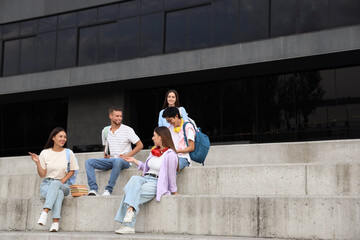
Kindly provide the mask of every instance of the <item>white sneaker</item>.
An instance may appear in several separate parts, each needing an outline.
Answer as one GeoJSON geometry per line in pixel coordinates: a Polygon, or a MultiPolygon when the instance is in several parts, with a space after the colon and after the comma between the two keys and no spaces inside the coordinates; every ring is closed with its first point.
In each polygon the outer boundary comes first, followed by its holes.
{"type": "Polygon", "coordinates": [[[135,214],[133,210],[128,209],[125,216],[123,220],[124,223],[131,223],[135,214]]]}
{"type": "Polygon", "coordinates": [[[135,229],[127,226],[125,226],[115,231],[117,234],[135,234],[135,229]]]}
{"type": "Polygon", "coordinates": [[[46,225],[48,213],[44,211],[43,210],[38,220],[38,224],[40,225],[44,225],[42,226],[46,225]]]}
{"type": "Polygon", "coordinates": [[[102,195],[103,196],[109,196],[112,194],[107,190],[105,190],[102,195]]]}
{"type": "Polygon", "coordinates": [[[53,222],[51,226],[49,231],[52,232],[58,232],[59,226],[59,222],[53,222]]]}
{"type": "Polygon", "coordinates": [[[95,190],[90,190],[88,194],[88,196],[99,196],[98,192],[95,190]]]}

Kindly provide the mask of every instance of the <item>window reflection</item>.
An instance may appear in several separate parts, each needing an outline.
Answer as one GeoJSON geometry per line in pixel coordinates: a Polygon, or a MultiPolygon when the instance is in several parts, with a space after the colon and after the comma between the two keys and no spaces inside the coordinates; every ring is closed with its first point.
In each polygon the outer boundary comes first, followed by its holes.
{"type": "Polygon", "coordinates": [[[173,11],[175,12],[170,12],[166,14],[166,44],[165,48],[166,52],[173,52],[183,50],[187,49],[186,48],[186,34],[187,36],[186,21],[187,11],[173,11]]]}
{"type": "Polygon", "coordinates": [[[94,24],[97,22],[97,10],[96,8],[92,8],[94,9],[90,9],[81,11],[78,12],[78,25],[81,26],[87,25],[94,24]]]}
{"type": "Polygon", "coordinates": [[[329,19],[331,28],[332,27],[336,27],[340,26],[356,24],[360,22],[360,1],[356,0],[346,0],[348,1],[340,0],[331,0],[330,3],[330,15],[329,19]]]}
{"type": "Polygon", "coordinates": [[[97,27],[87,27],[89,28],[84,28],[80,29],[79,36],[79,48],[78,63],[80,66],[85,65],[92,64],[96,63],[96,55],[97,35],[97,27]]]}
{"type": "Polygon", "coordinates": [[[41,18],[39,20],[39,32],[44,32],[56,30],[57,26],[57,16],[53,16],[49,17],[41,18]]]}
{"type": "Polygon", "coordinates": [[[113,5],[108,5],[103,7],[99,7],[98,12],[98,22],[112,21],[117,19],[118,17],[118,8],[119,8],[118,4],[111,4],[113,5]]]}
{"type": "Polygon", "coordinates": [[[4,60],[3,67],[4,67],[3,71],[3,75],[5,76],[17,74],[19,73],[19,62],[20,44],[20,40],[14,40],[10,41],[5,41],[4,44],[4,53],[3,62],[4,60]]]}
{"type": "Polygon", "coordinates": [[[130,1],[125,1],[120,3],[119,6],[119,17],[122,18],[128,17],[135,16],[139,14],[140,4],[140,0],[132,0],[130,1]]]}
{"type": "Polygon", "coordinates": [[[163,52],[163,17],[162,13],[155,13],[157,14],[146,15],[141,17],[141,27],[140,34],[141,32],[140,43],[140,50],[141,56],[147,56],[155,54],[159,54],[163,52]]]}
{"type": "Polygon", "coordinates": [[[187,25],[189,29],[188,35],[189,33],[188,44],[188,48],[191,49],[201,48],[209,46],[211,42],[211,31],[210,27],[211,23],[210,10],[210,5],[206,5],[206,6],[197,7],[189,9],[188,15],[189,17],[188,22],[192,24],[187,25]]]}
{"type": "Polygon", "coordinates": [[[9,24],[3,25],[2,36],[3,39],[10,38],[18,37],[19,35],[19,30],[20,24],[18,23],[13,23],[9,24]]]}
{"type": "Polygon", "coordinates": [[[300,32],[304,32],[317,30],[327,28],[328,26],[328,11],[324,11],[324,9],[329,9],[329,1],[327,0],[319,0],[315,1],[311,0],[302,0],[300,2],[299,25],[300,32]]]}
{"type": "Polygon", "coordinates": [[[36,37],[29,37],[31,38],[26,38],[21,40],[21,50],[20,57],[21,55],[20,64],[20,73],[28,73],[36,71],[36,58],[37,60],[36,53],[36,37]]]}
{"type": "Polygon", "coordinates": [[[75,27],[77,22],[77,16],[76,12],[72,12],[74,13],[70,13],[59,15],[58,20],[58,25],[60,29],[63,28],[75,27]]]}
{"type": "Polygon", "coordinates": [[[76,65],[76,61],[77,39],[77,31],[76,27],[71,29],[66,29],[59,31],[58,32],[57,42],[58,42],[57,46],[56,63],[56,67],[59,68],[72,67],[76,65]]]}
{"type": "Polygon", "coordinates": [[[116,60],[117,48],[116,50],[117,40],[117,24],[115,23],[110,23],[112,24],[107,24],[99,26],[99,34],[98,55],[98,62],[116,61],[114,60],[116,60]]]}
{"type": "Polygon", "coordinates": [[[37,52],[37,69],[40,71],[49,70],[54,69],[55,65],[56,42],[56,32],[51,32],[47,33],[39,34],[37,38],[38,45],[37,52]]]}
{"type": "Polygon", "coordinates": [[[37,32],[38,25],[38,21],[36,20],[31,20],[27,21],[21,22],[20,29],[20,35],[25,35],[36,34],[37,32]]]}
{"type": "Polygon", "coordinates": [[[239,21],[238,22],[239,14],[239,1],[235,0],[225,0],[223,1],[219,1],[212,3],[213,13],[213,19],[214,17],[213,24],[214,24],[213,31],[213,45],[217,46],[219,45],[230,44],[234,43],[238,41],[238,37],[239,21]]]}
{"type": "Polygon", "coordinates": [[[271,5],[271,24],[270,29],[271,37],[294,34],[296,33],[296,23],[298,8],[298,0],[272,0],[271,5]]]}
{"type": "Polygon", "coordinates": [[[156,11],[160,11],[163,10],[163,0],[150,0],[152,1],[146,0],[141,0],[141,12],[143,13],[147,13],[156,11]]]}
{"type": "Polygon", "coordinates": [[[118,53],[118,58],[119,60],[132,58],[138,56],[139,34],[139,20],[136,16],[136,18],[132,18],[121,20],[118,23],[119,38],[118,53]]]}
{"type": "Polygon", "coordinates": [[[240,41],[249,41],[261,39],[269,37],[268,29],[269,23],[269,0],[242,0],[240,4],[240,41]]]}

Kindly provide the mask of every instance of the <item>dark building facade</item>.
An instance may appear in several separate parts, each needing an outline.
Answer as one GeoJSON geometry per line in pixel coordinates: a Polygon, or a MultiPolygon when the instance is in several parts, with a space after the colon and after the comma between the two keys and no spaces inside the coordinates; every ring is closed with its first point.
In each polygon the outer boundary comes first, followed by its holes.
{"type": "Polygon", "coordinates": [[[212,144],[237,143],[259,143],[347,139],[360,138],[360,0],[182,0],[79,1],[22,1],[0,1],[0,156],[24,155],[29,151],[40,152],[51,129],[60,125],[68,130],[69,144],[76,152],[100,150],[100,131],[108,122],[107,108],[116,104],[124,109],[124,123],[133,127],[147,147],[152,145],[151,137],[167,90],[174,88],[179,92],[182,106],[210,138],[212,144]]]}

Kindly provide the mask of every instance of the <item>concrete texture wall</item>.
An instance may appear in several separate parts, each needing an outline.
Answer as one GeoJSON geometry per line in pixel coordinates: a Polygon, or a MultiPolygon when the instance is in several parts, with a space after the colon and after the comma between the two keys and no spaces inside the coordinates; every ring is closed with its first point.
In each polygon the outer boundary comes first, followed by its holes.
{"type": "Polygon", "coordinates": [[[79,9],[115,2],[119,2],[119,0],[60,0],[21,0],[0,0],[0,24],[38,17],[79,9]]]}
{"type": "Polygon", "coordinates": [[[251,42],[191,51],[187,51],[171,54],[161,55],[116,62],[44,72],[4,77],[0,78],[0,95],[50,89],[65,87],[72,87],[93,84],[106,83],[143,78],[205,70],[217,69],[226,67],[247,65],[254,63],[260,63],[325,54],[356,50],[360,50],[360,25],[354,26],[275,38],[251,42]]]}
{"type": "MultiPolygon", "coordinates": [[[[68,135],[68,147],[72,147],[75,145],[85,145],[102,144],[101,139],[101,132],[102,128],[110,124],[108,109],[112,106],[118,106],[124,110],[124,100],[125,96],[123,91],[121,89],[114,92],[104,92],[93,94],[78,95],[69,97],[68,118],[68,125],[67,129],[68,135]]],[[[130,117],[123,114],[123,121],[130,117]]]]}

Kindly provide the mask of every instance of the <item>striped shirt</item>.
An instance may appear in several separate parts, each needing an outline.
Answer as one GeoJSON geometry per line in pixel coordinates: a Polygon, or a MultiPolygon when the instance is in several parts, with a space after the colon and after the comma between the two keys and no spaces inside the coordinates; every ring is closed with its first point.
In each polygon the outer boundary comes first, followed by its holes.
{"type": "MultiPolygon", "coordinates": [[[[126,154],[132,151],[131,143],[136,144],[140,139],[135,133],[133,129],[127,125],[121,124],[119,128],[113,133],[110,128],[108,132],[107,139],[109,145],[110,153],[110,157],[113,157],[118,158],[120,154],[126,154]]],[[[102,132],[102,142],[105,147],[106,144],[104,130],[102,132]]]]}

